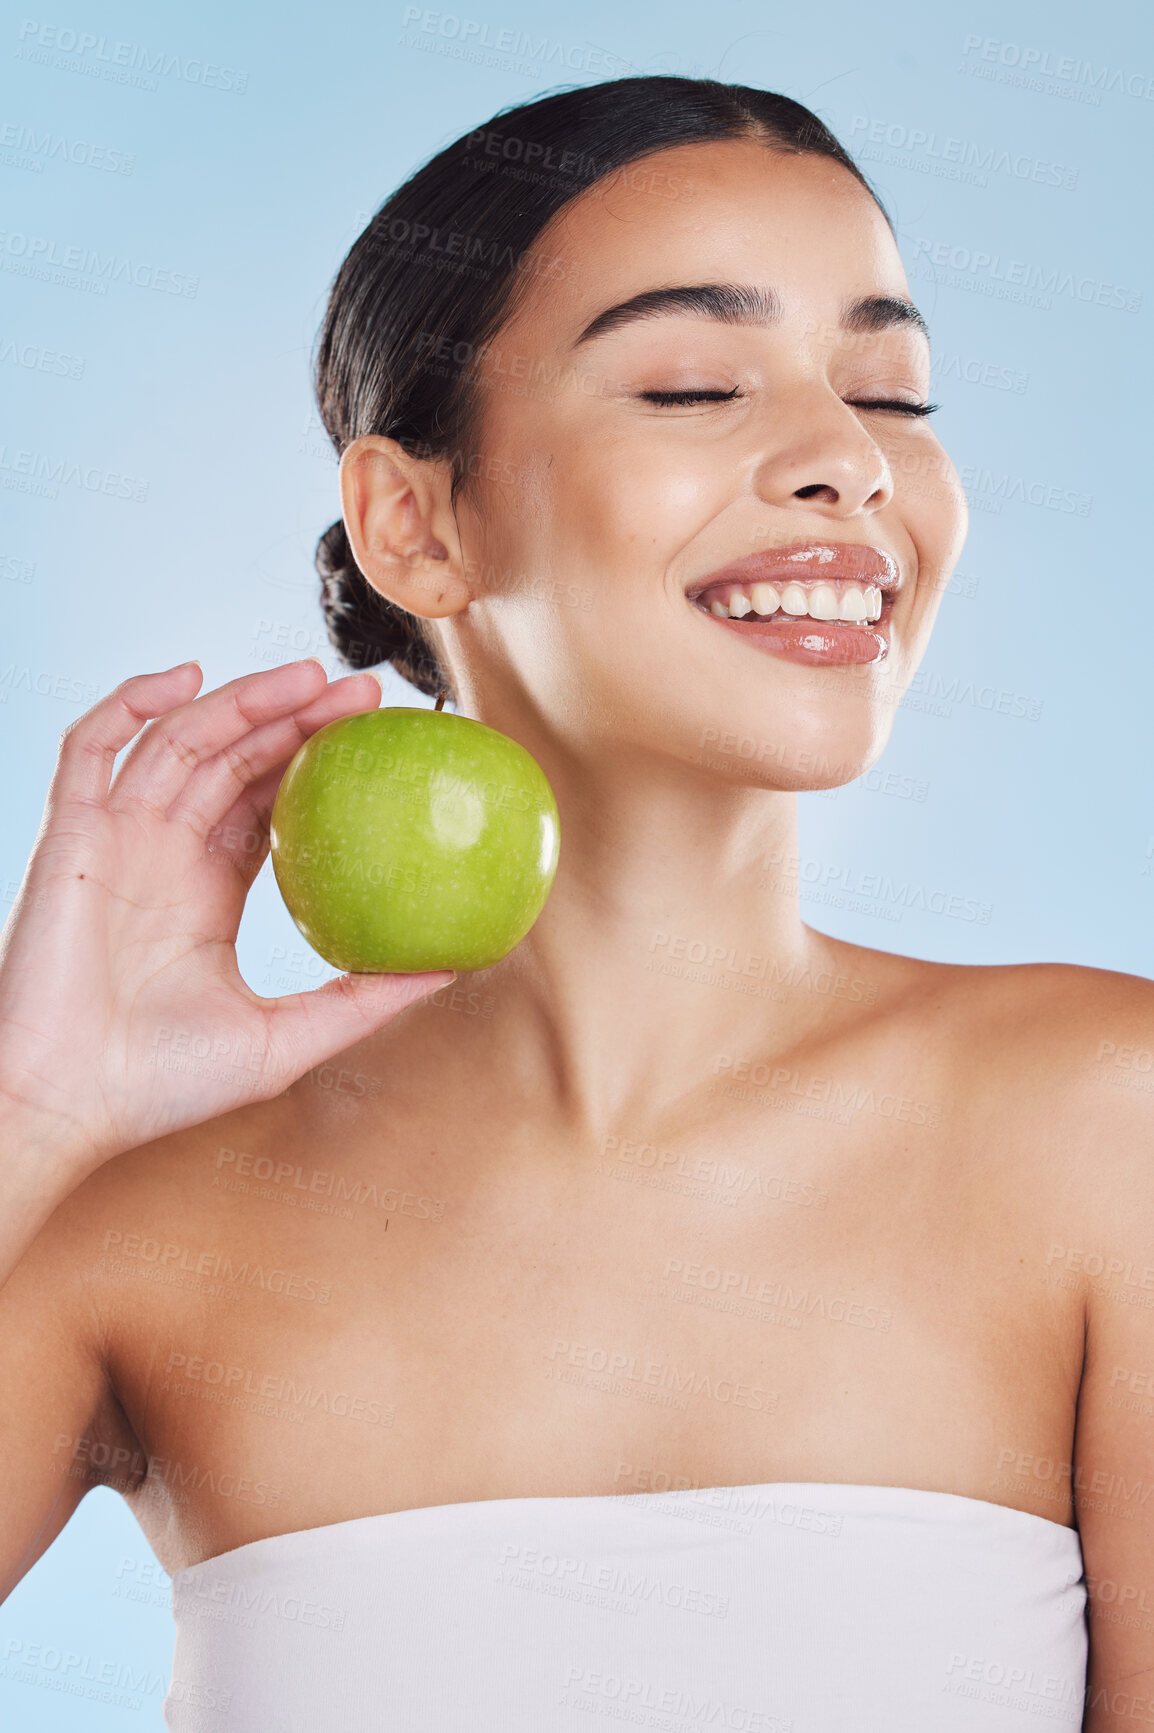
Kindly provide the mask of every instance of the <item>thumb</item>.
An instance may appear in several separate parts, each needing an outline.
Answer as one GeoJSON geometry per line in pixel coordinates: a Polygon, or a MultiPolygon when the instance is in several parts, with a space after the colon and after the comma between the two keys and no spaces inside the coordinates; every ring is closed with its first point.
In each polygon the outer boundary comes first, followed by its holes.
{"type": "Polygon", "coordinates": [[[454,971],[446,970],[414,974],[344,974],[313,990],[280,998],[269,1009],[268,1051],[271,1067],[275,1075],[294,1079],[384,1027],[409,1005],[417,1002],[457,979],[454,971]]]}

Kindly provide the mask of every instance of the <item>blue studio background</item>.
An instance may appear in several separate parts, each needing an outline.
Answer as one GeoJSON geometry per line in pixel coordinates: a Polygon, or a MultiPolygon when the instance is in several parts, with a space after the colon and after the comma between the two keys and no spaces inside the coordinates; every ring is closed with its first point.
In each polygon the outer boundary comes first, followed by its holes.
{"type": "MultiPolygon", "coordinates": [[[[856,786],[803,799],[802,888],[811,924],[864,944],[950,961],[1064,960],[1154,976],[1154,824],[1149,775],[1148,383],[1139,359],[1150,334],[1151,227],[1144,213],[1154,117],[1154,23],[1142,0],[987,0],[983,3],[829,0],[817,11],[776,0],[716,0],[707,8],[619,0],[470,0],[461,14],[366,0],[279,4],[70,0],[57,10],[7,11],[0,25],[0,610],[0,718],[4,771],[0,893],[10,905],[33,839],[61,728],[128,674],[199,656],[210,688],[258,666],[315,653],[337,672],[321,627],[311,558],[317,535],[337,514],[335,463],[309,397],[309,355],[333,273],[366,218],[419,161],[503,107],[555,87],[638,71],[717,76],[785,92],[814,107],[861,161],[894,217],[916,300],[934,332],[937,426],[970,495],[973,526],[930,650],[879,766],[856,786]]],[[[167,1581],[118,1496],[95,1492],[0,1612],[0,1717],[13,1729],[158,1733],[173,1643],[167,1581]]],[[[246,978],[263,991],[290,991],[328,977],[287,918],[266,867],[252,894],[239,945],[246,978]]],[[[389,673],[384,701],[428,703],[389,673]]]]}

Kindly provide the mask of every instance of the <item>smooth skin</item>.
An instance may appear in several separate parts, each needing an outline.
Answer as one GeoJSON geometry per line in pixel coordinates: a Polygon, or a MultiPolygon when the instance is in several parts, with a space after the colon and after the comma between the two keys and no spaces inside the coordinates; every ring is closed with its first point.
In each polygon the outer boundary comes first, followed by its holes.
{"type": "Polygon", "coordinates": [[[1154,986],[1138,977],[1063,965],[949,967],[842,943],[800,920],[794,789],[850,782],[879,756],[966,531],[964,496],[928,421],[870,404],[925,400],[930,355],[914,327],[847,333],[842,311],[860,295],[910,297],[893,239],[868,194],[838,165],[744,140],[657,152],[648,165],[691,184],[673,200],[636,178],[584,193],[542,235],[518,302],[484,362],[476,480],[452,502],[447,463],[415,460],[386,438],[357,439],[341,460],[342,507],[358,563],[385,595],[432,621],[462,712],[514,736],[540,761],[557,795],[565,846],[546,910],[517,951],[480,976],[360,979],[273,1006],[240,983],[231,941],[261,851],[221,862],[206,838],[261,827],[294,744],[327,719],[377,702],[363,676],[326,689],[314,664],[256,675],[201,698],[189,669],[129,682],[71,730],[0,974],[11,1275],[0,1299],[7,1485],[2,1568],[15,1583],[97,1480],[122,1489],[169,1572],[259,1538],[372,1514],[460,1501],[798,1481],[892,1485],[985,1499],[1079,1528],[1092,1590],[1089,1733],[1131,1724],[1154,1693],[1154,1640],[1137,1608],[1154,1596],[1154,1179],[1150,1095],[1129,1087],[1118,1054],[1154,1048],[1154,986]],[[903,572],[889,658],[863,668],[805,667],[753,648],[686,601],[689,585],[756,548],[806,540],[863,542],[891,551],[903,572]],[[576,342],[601,310],[654,287],[705,282],[773,288],[780,316],[756,325],[668,314],[576,342]],[[644,391],[738,391],[727,401],[661,407],[644,391]],[[151,721],[108,789],[112,757],[151,721]],[[212,1031],[214,1059],[175,1032],[212,1031]]]}

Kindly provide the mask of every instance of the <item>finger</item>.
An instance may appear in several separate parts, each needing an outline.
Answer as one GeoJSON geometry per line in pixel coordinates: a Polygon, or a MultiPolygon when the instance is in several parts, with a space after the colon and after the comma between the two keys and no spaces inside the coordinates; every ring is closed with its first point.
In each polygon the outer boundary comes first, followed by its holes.
{"type": "Polygon", "coordinates": [[[333,719],[380,706],[381,684],[372,674],[356,674],[331,683],[314,701],[301,710],[251,731],[247,736],[229,745],[193,772],[168,812],[168,817],[190,824],[201,836],[207,836],[231,812],[248,788],[277,767],[283,767],[311,735],[333,719]]]}
{"type": "Polygon", "coordinates": [[[121,683],[66,730],[61,745],[58,767],[50,787],[50,800],[70,799],[99,802],[107,798],[115,758],[147,722],[193,697],[204,677],[198,662],[187,662],[162,672],[135,676],[121,683]]]}
{"type": "Polygon", "coordinates": [[[271,815],[276,793],[283,776],[283,765],[278,765],[248,786],[240,798],[208,833],[204,841],[215,856],[225,855],[246,881],[251,882],[263,864],[270,846],[271,815]]]}
{"type": "Polygon", "coordinates": [[[117,801],[138,801],[156,812],[167,812],[197,766],[241,739],[254,728],[310,704],[328,683],[321,663],[311,659],[242,677],[164,715],[147,730],[124,762],[111,791],[117,801]]]}
{"type": "Polygon", "coordinates": [[[269,1006],[269,1061],[274,1075],[294,1079],[384,1027],[411,1004],[429,996],[457,978],[453,970],[413,974],[345,974],[315,989],[272,1002],[269,1006]]]}

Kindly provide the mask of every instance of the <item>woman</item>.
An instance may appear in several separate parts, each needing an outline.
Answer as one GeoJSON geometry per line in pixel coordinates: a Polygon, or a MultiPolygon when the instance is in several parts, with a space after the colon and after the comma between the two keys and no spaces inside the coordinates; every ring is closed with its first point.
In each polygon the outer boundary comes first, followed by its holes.
{"type": "Polygon", "coordinates": [[[1152,1045],[1148,982],[1074,966],[945,967],[831,940],[798,918],[794,791],[850,782],[879,756],[965,535],[964,496],[927,419],[928,348],[885,213],[816,117],[780,95],[658,76],[565,91],[502,115],[436,156],[382,207],[337,276],[317,360],[318,402],[341,458],[342,516],[318,551],[331,633],[351,667],[393,666],[531,750],[557,793],[564,841],[554,890],[527,940],[483,977],[356,977],[274,1003],[240,982],[232,946],[280,775],[296,746],[329,719],[377,704],[369,674],[333,683],[306,661],[201,696],[194,664],[127,681],[69,731],[2,962],[8,1281],[4,1292],[9,1581],[28,1569],[94,1482],[121,1489],[174,1583],[178,1643],[166,1716],[173,1728],[587,1728],[591,1713],[661,1728],[1018,1728],[1027,1712],[1093,1732],[1154,1717],[1154,1436],[1149,1112],[1111,1081],[1111,1054],[1152,1045]]]}

